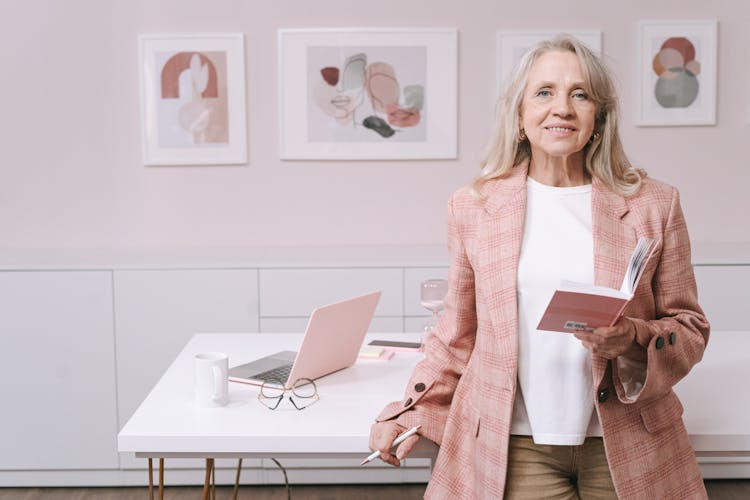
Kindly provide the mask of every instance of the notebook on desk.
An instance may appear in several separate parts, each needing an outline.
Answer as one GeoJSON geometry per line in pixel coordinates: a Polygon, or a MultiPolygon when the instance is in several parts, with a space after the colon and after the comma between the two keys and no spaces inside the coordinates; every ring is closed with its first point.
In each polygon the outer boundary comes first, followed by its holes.
{"type": "Polygon", "coordinates": [[[278,380],[288,387],[301,378],[316,379],[352,365],[356,360],[364,338],[375,311],[381,292],[377,291],[313,309],[303,339],[298,351],[283,351],[229,369],[229,380],[237,382],[260,385],[269,380],[278,380]]]}

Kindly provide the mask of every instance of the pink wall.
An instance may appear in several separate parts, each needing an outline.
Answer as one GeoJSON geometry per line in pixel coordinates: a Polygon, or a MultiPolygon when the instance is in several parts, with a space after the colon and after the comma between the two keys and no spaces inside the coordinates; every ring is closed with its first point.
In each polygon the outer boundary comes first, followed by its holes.
{"type": "Polygon", "coordinates": [[[631,158],[654,176],[679,186],[694,242],[750,241],[750,211],[748,150],[750,110],[748,47],[750,43],[750,7],[733,0],[672,2],[579,0],[574,3],[543,3],[543,8],[493,0],[381,0],[377,3],[328,0],[286,0],[275,2],[216,0],[212,1],[4,0],[0,4],[0,93],[3,97],[0,115],[0,248],[131,247],[346,244],[442,244],[444,240],[444,208],[448,193],[470,180],[477,168],[479,153],[487,137],[494,97],[494,47],[496,29],[578,28],[603,30],[603,51],[619,79],[623,104],[622,133],[631,158]],[[328,27],[456,27],[459,33],[459,157],[449,161],[371,161],[367,162],[279,161],[277,152],[276,29],[280,27],[328,27]],[[171,32],[244,32],[246,41],[249,165],[229,167],[143,167],[141,159],[137,34],[171,32]],[[635,128],[636,26],[637,19],[710,18],[719,19],[718,126],[712,127],[635,128]]]}

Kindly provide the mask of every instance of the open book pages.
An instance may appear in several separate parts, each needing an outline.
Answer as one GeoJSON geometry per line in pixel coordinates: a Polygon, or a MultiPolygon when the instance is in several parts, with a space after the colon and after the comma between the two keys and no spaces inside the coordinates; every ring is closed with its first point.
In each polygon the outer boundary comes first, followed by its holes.
{"type": "Polygon", "coordinates": [[[603,296],[608,297],[619,298],[627,300],[631,297],[625,292],[604,286],[595,285],[563,280],[557,289],[559,291],[603,296]]]}
{"type": "Polygon", "coordinates": [[[565,332],[572,332],[578,330],[591,330],[603,326],[610,326],[615,323],[632,297],[646,265],[655,247],[654,239],[640,238],[632,255],[620,290],[607,287],[568,281],[563,281],[553,295],[537,327],[538,330],[565,332]]]}
{"type": "Polygon", "coordinates": [[[620,291],[628,297],[632,297],[639,281],[646,263],[655,247],[655,240],[651,238],[640,237],[630,259],[622,284],[620,291]]]}

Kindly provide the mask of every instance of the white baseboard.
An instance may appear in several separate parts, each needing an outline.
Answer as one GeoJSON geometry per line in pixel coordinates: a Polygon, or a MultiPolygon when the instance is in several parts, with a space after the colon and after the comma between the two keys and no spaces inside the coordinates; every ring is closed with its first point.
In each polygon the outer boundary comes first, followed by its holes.
{"type": "MultiPolygon", "coordinates": [[[[124,486],[148,486],[148,470],[116,470],[38,470],[0,471],[0,487],[101,487],[124,486]]],[[[290,484],[353,484],[376,483],[426,483],[430,476],[429,467],[411,467],[333,468],[291,467],[286,469],[290,484]]],[[[268,484],[283,484],[283,474],[271,461],[264,461],[264,467],[243,468],[241,476],[241,484],[263,485],[268,484]]],[[[201,485],[204,479],[204,469],[194,468],[170,468],[168,460],[165,468],[164,481],[166,486],[191,485],[201,485]]],[[[216,484],[233,485],[235,478],[235,468],[216,468],[216,484]]],[[[158,460],[154,465],[153,483],[158,484],[158,460]]]]}
{"type": "Polygon", "coordinates": [[[698,456],[697,459],[703,475],[704,479],[750,479],[750,456],[707,457],[698,456]]]}

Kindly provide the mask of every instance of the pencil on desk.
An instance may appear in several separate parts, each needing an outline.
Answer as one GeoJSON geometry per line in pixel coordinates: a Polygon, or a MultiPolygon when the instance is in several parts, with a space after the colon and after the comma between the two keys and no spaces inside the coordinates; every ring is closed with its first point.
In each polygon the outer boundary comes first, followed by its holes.
{"type": "MultiPolygon", "coordinates": [[[[396,438],[392,443],[392,447],[396,446],[403,442],[404,440],[413,435],[421,428],[421,425],[418,425],[404,432],[398,436],[396,438]]],[[[380,451],[375,451],[360,463],[361,466],[367,463],[376,458],[380,455],[380,451]]]]}

